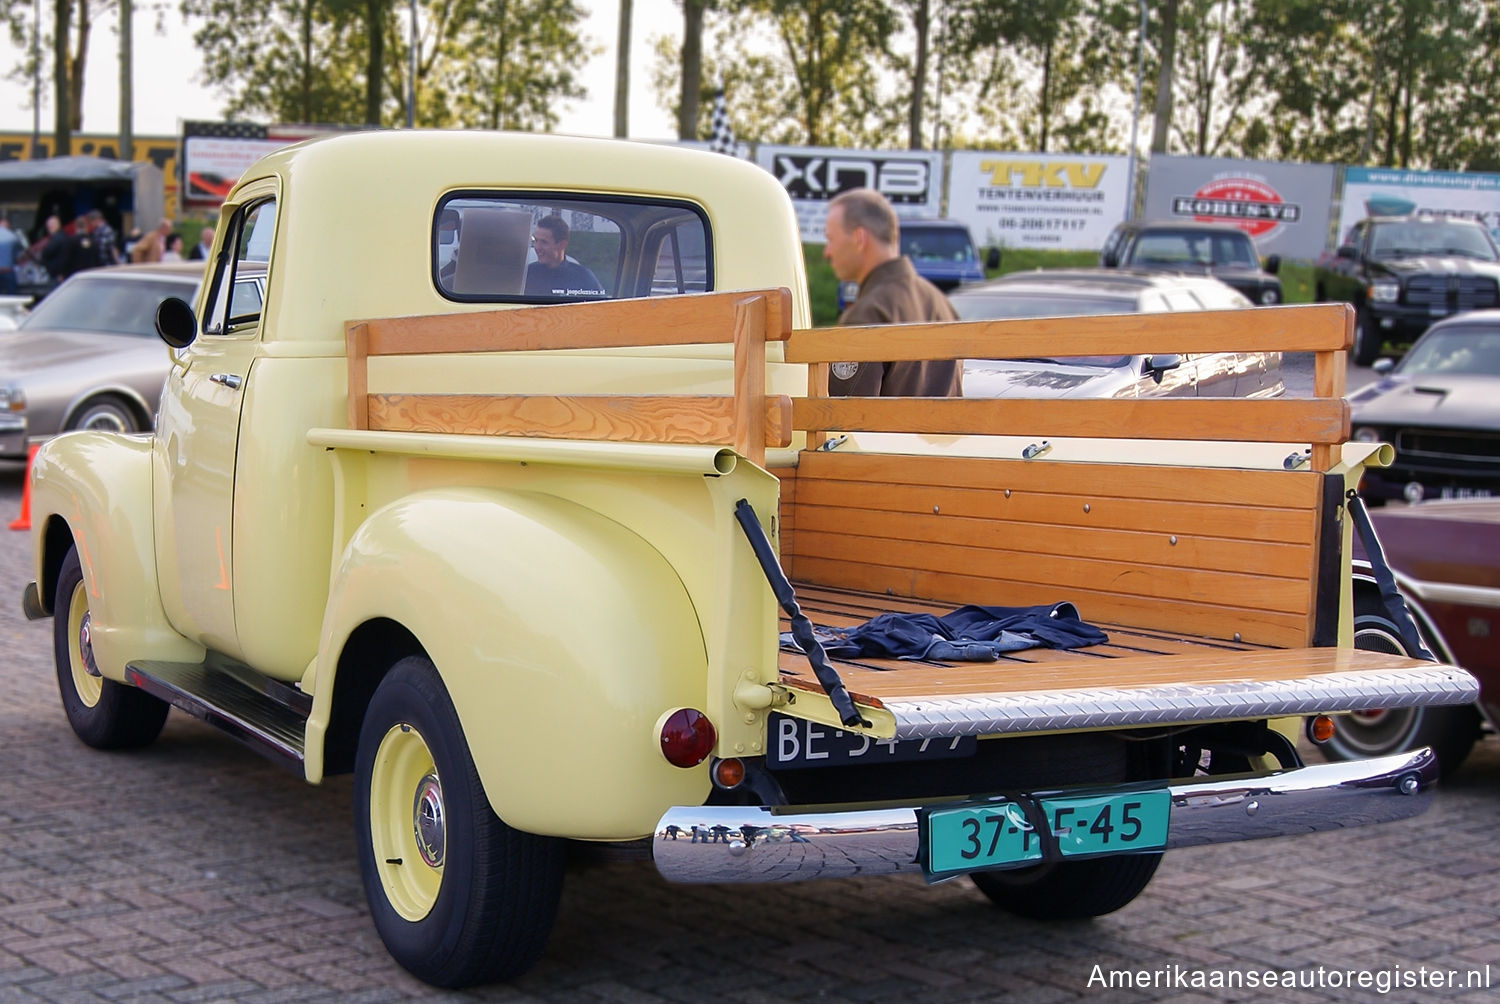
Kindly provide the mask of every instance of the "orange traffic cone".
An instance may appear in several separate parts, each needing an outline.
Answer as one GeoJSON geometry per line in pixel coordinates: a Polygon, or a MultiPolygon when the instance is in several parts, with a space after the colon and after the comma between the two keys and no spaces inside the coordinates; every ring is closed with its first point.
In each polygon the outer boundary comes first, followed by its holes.
{"type": "Polygon", "coordinates": [[[28,452],[28,459],[19,514],[17,518],[8,525],[10,530],[27,530],[31,529],[30,510],[30,483],[32,464],[40,444],[32,444],[28,452]]]}

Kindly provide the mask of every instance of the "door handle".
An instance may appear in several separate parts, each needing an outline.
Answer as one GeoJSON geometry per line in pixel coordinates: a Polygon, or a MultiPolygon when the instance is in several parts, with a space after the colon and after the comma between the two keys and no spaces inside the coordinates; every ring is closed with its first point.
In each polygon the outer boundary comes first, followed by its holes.
{"type": "Polygon", "coordinates": [[[210,381],[220,384],[227,387],[232,390],[238,390],[242,384],[242,378],[238,375],[230,373],[216,373],[209,376],[210,381]]]}

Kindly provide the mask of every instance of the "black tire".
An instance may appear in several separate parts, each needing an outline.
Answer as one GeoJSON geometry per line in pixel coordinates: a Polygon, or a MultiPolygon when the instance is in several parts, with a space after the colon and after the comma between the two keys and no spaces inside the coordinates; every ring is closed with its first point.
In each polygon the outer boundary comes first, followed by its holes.
{"type": "Polygon", "coordinates": [[[975,873],[971,877],[975,885],[997,906],[1015,915],[1037,920],[1076,920],[1100,916],[1119,910],[1134,900],[1148,885],[1163,857],[1161,852],[1148,853],[1048,863],[1024,869],[975,873]]]}
{"type": "Polygon", "coordinates": [[[561,891],[565,861],[564,842],[513,830],[497,817],[486,798],[455,711],[436,669],[426,657],[413,656],[400,660],[378,685],[362,723],[355,767],[354,814],[361,873],[373,921],[390,954],[414,976],[437,987],[458,988],[521,976],[541,956],[554,922],[561,891]]]}
{"type": "Polygon", "coordinates": [[[1358,366],[1367,367],[1374,363],[1378,357],[1383,344],[1383,338],[1378,328],[1371,319],[1368,309],[1360,305],[1356,310],[1354,339],[1350,354],[1351,360],[1358,366]]]}
{"type": "Polygon", "coordinates": [[[89,641],[90,623],[87,591],[84,587],[81,566],[76,548],[70,548],[60,569],[54,599],[54,659],[62,704],[71,727],[80,739],[89,746],[105,750],[135,749],[150,745],[160,733],[170,708],[167,704],[137,688],[98,676],[88,669],[94,659],[89,641]]]}
{"type": "Polygon", "coordinates": [[[91,429],[114,432],[129,433],[140,431],[137,419],[127,404],[119,399],[111,396],[103,396],[86,401],[69,420],[68,430],[91,429]]]}
{"type": "MultiPolygon", "coordinates": [[[[1140,894],[1150,882],[1163,856],[1162,851],[1071,861],[1049,862],[1027,868],[973,873],[970,877],[978,889],[996,906],[1020,917],[1042,920],[1075,920],[1102,916],[1126,906],[1140,894]]],[[[1127,779],[1127,755],[1122,743],[1095,751],[1070,776],[1081,782],[1117,783],[1127,779]]]]}
{"type": "MultiPolygon", "coordinates": [[[[1340,760],[1364,759],[1400,753],[1430,745],[1438,759],[1441,772],[1445,776],[1460,766],[1481,734],[1481,717],[1473,705],[1377,710],[1334,716],[1334,735],[1323,747],[1329,758],[1340,760]]],[[[1377,593],[1361,589],[1355,600],[1355,648],[1401,655],[1416,655],[1407,651],[1398,628],[1391,620],[1377,593]]]]}

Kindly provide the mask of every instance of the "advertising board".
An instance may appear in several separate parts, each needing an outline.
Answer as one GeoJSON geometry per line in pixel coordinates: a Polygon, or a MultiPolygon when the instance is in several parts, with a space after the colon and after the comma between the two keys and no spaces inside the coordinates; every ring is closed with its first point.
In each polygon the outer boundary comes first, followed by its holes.
{"type": "Polygon", "coordinates": [[[1408,170],[1385,168],[1347,167],[1344,172],[1344,191],[1337,236],[1342,240],[1354,223],[1368,216],[1428,213],[1477,219],[1500,240],[1500,175],[1492,174],[1408,170]]]}
{"type": "Polygon", "coordinates": [[[182,197],[184,202],[199,205],[220,203],[247,169],[264,155],[296,142],[337,131],[337,127],[266,125],[252,123],[185,121],[183,125],[182,154],[182,197]]]}
{"type": "Polygon", "coordinates": [[[1125,218],[1129,189],[1128,158],[1121,156],[1098,156],[977,151],[954,151],[951,156],[947,215],[965,222],[980,246],[1088,250],[1100,247],[1114,225],[1125,218]]]}
{"type": "Polygon", "coordinates": [[[844,190],[866,187],[882,192],[902,218],[935,218],[940,216],[942,153],[918,151],[874,151],[761,144],[757,152],[757,163],[777,177],[793,201],[804,242],[823,243],[828,201],[844,190]]]}
{"type": "Polygon", "coordinates": [[[1333,165],[1299,164],[1229,159],[1153,155],[1148,175],[1144,217],[1149,220],[1169,219],[1232,224],[1249,233],[1261,255],[1277,254],[1290,259],[1313,260],[1326,248],[1335,175],[1333,165]]]}

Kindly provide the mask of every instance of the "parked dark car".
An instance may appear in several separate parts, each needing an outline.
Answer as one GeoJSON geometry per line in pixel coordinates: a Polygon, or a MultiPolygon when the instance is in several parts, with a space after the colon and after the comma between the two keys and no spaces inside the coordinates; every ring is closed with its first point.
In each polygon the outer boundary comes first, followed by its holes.
{"type": "Polygon", "coordinates": [[[1362,492],[1373,505],[1396,498],[1409,501],[1500,496],[1500,309],[1468,313],[1438,322],[1420,337],[1397,365],[1382,359],[1375,364],[1380,378],[1350,395],[1353,439],[1393,444],[1397,455],[1391,467],[1367,471],[1362,492]]]}
{"type": "MultiPolygon", "coordinates": [[[[1457,768],[1483,733],[1484,722],[1500,722],[1500,567],[1500,499],[1389,506],[1370,513],[1381,545],[1425,645],[1439,660],[1468,669],[1480,682],[1479,705],[1367,710],[1336,717],[1334,736],[1323,749],[1335,759],[1355,759],[1396,753],[1431,745],[1445,774],[1457,768]]],[[[1390,653],[1407,653],[1399,629],[1380,599],[1368,565],[1355,552],[1355,647],[1390,653]]]]}
{"type": "MultiPolygon", "coordinates": [[[[902,220],[899,229],[900,253],[910,260],[916,272],[946,292],[963,284],[985,280],[985,266],[995,270],[1000,264],[999,248],[991,248],[982,263],[967,225],[958,220],[933,219],[929,220],[902,220]]],[[[838,285],[838,308],[841,312],[857,296],[859,284],[850,280],[838,285]]]]}
{"type": "Polygon", "coordinates": [[[1335,252],[1321,256],[1314,270],[1314,294],[1317,301],[1347,301],[1356,307],[1356,332],[1351,357],[1356,364],[1368,367],[1378,356],[1384,344],[1405,342],[1419,337],[1434,321],[1463,312],[1500,306],[1500,249],[1483,226],[1471,220],[1445,217],[1404,216],[1366,218],[1353,226],[1335,252]]]}
{"type": "MultiPolygon", "coordinates": [[[[968,359],[964,365],[964,396],[971,398],[1024,397],[1077,398],[1180,396],[1263,397],[1282,395],[1281,352],[1258,352],[1066,357],[1067,327],[1065,319],[1058,324],[1057,357],[1042,359],[968,359]]],[[[1209,277],[1167,275],[1116,269],[1068,269],[1013,273],[982,284],[967,285],[950,294],[950,301],[963,320],[1243,308],[1252,306],[1239,292],[1209,277]]]]}
{"type": "Polygon", "coordinates": [[[1280,264],[1279,256],[1271,255],[1262,263],[1252,239],[1243,231],[1231,225],[1172,221],[1127,221],[1116,226],[1101,249],[1100,265],[1107,268],[1123,267],[1188,274],[1210,275],[1240,291],[1253,305],[1278,305],[1283,299],[1281,282],[1275,276],[1280,264]]]}

